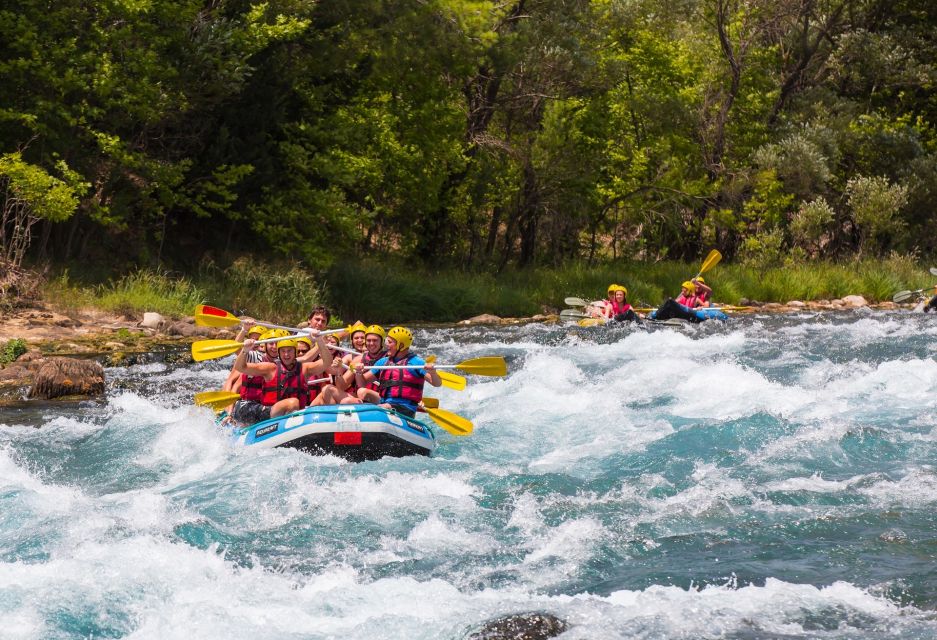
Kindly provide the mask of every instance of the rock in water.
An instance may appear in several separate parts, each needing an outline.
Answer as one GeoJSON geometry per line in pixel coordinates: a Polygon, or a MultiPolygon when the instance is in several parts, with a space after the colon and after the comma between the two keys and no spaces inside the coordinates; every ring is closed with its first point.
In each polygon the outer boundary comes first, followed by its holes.
{"type": "Polygon", "coordinates": [[[568,626],[566,622],[549,613],[527,613],[508,616],[487,622],[482,628],[469,636],[470,640],[545,640],[559,635],[567,630],[568,626]]]}
{"type": "Polygon", "coordinates": [[[83,396],[92,396],[104,394],[105,388],[103,367],[99,362],[69,358],[52,358],[45,361],[35,374],[34,381],[29,393],[30,398],[52,399],[57,397],[78,395],[83,396]]]}

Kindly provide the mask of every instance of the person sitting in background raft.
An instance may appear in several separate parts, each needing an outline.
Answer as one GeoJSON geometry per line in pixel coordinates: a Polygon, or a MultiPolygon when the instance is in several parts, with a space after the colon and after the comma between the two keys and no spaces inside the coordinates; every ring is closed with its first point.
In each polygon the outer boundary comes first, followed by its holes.
{"type": "Polygon", "coordinates": [[[696,284],[692,281],[684,281],[681,286],[681,293],[674,301],[691,309],[699,306],[699,299],[696,295],[696,284]]]}
{"type": "Polygon", "coordinates": [[[441,386],[442,381],[433,364],[410,352],[413,338],[412,333],[404,327],[396,326],[389,330],[385,342],[388,354],[374,363],[374,367],[390,365],[410,365],[416,368],[392,369],[365,369],[363,364],[355,366],[356,383],[359,388],[365,387],[377,379],[379,383],[379,392],[382,408],[392,409],[408,417],[414,417],[422,399],[425,382],[437,387],[441,386]]]}
{"type": "Polygon", "coordinates": [[[699,276],[690,281],[695,287],[695,293],[697,301],[696,307],[710,307],[713,290],[707,286],[703,277],[699,276]]]}
{"type": "Polygon", "coordinates": [[[608,320],[615,320],[621,322],[638,320],[640,316],[636,314],[632,307],[627,300],[627,290],[623,285],[613,284],[608,287],[608,297],[603,312],[603,316],[608,320]]]}

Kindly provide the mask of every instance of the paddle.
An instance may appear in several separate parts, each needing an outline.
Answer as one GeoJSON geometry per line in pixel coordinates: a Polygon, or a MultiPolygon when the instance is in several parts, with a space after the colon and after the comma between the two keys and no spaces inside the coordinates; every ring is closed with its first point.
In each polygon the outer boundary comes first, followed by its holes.
{"type": "Polygon", "coordinates": [[[933,275],[937,276],[937,267],[931,267],[929,270],[929,272],[933,275]]]}
{"type": "Polygon", "coordinates": [[[906,290],[897,292],[893,297],[893,302],[897,303],[901,303],[905,302],[914,296],[918,296],[931,288],[926,289],[922,289],[911,291],[906,290]]]}
{"type": "Polygon", "coordinates": [[[562,319],[572,319],[587,318],[591,316],[581,311],[574,309],[564,309],[559,314],[562,319]]]}
{"type": "Polygon", "coordinates": [[[564,303],[569,306],[576,307],[585,307],[590,305],[591,303],[587,301],[577,297],[568,297],[564,299],[564,303]]]}
{"type": "Polygon", "coordinates": [[[698,277],[718,264],[722,257],[721,253],[718,250],[712,249],[702,264],[698,273],[694,279],[698,277]]]}
{"type": "MultiPolygon", "coordinates": [[[[208,305],[196,305],[194,316],[196,325],[220,328],[232,327],[241,324],[241,319],[237,317],[225,310],[208,305]]],[[[295,327],[289,327],[266,322],[256,322],[253,324],[269,328],[283,329],[296,332],[302,330],[295,327]]]]}
{"type": "MultiPolygon", "coordinates": [[[[458,369],[470,374],[488,376],[502,376],[507,375],[507,370],[506,363],[503,357],[499,356],[491,356],[489,357],[483,357],[467,360],[457,364],[435,365],[436,369],[458,369]]],[[[416,369],[423,368],[424,365],[384,365],[380,366],[370,366],[366,369],[373,370],[383,370],[416,369]]]]}
{"type": "MultiPolygon", "coordinates": [[[[219,340],[206,340],[194,342],[191,347],[191,353],[192,357],[196,362],[223,357],[237,352],[244,344],[234,340],[219,340]]],[[[265,344],[282,340],[293,339],[304,337],[310,337],[308,333],[302,333],[298,334],[277,338],[271,338],[256,341],[255,344],[265,344]]],[[[318,335],[326,335],[345,331],[345,329],[334,329],[336,330],[322,331],[318,335]]]]}
{"type": "Polygon", "coordinates": [[[208,406],[217,411],[221,410],[241,398],[240,394],[236,392],[224,391],[210,391],[197,393],[194,397],[195,405],[208,406]]]}
{"type": "MultiPolygon", "coordinates": [[[[437,371],[442,383],[442,385],[455,390],[465,390],[467,380],[461,376],[443,371],[437,371]]],[[[362,353],[352,350],[341,348],[341,350],[360,356],[362,353]]],[[[426,362],[434,362],[436,357],[437,356],[431,355],[426,357],[426,362]]]]}
{"type": "Polygon", "coordinates": [[[452,412],[441,409],[425,407],[425,411],[435,423],[448,432],[456,436],[465,436],[469,435],[473,432],[474,426],[472,422],[465,418],[452,412]]]}
{"type": "MultiPolygon", "coordinates": [[[[241,319],[222,309],[208,305],[197,305],[194,316],[196,325],[220,328],[231,327],[241,324],[241,319]]],[[[256,321],[254,325],[276,329],[282,329],[295,332],[302,332],[302,328],[280,325],[262,321],[256,321]]],[[[352,326],[348,327],[320,332],[324,335],[331,333],[351,332],[352,326]]]]}

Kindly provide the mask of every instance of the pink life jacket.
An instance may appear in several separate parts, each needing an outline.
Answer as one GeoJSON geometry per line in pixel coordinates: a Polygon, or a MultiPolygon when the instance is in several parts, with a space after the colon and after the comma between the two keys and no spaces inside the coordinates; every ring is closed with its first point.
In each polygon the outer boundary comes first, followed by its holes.
{"type": "Polygon", "coordinates": [[[615,301],[609,301],[609,303],[613,317],[618,315],[627,313],[632,308],[630,304],[626,302],[620,304],[615,301]]]}
{"type": "MultiPolygon", "coordinates": [[[[382,399],[398,398],[418,403],[422,400],[422,395],[425,379],[417,373],[419,369],[394,369],[392,370],[381,370],[378,379],[380,383],[379,387],[382,399]]],[[[409,353],[399,361],[388,357],[388,364],[395,365],[406,365],[417,354],[409,353]]]]}
{"type": "Polygon", "coordinates": [[[696,295],[684,296],[681,292],[681,295],[677,297],[675,301],[679,304],[686,306],[692,309],[696,307],[699,299],[696,295]]]}

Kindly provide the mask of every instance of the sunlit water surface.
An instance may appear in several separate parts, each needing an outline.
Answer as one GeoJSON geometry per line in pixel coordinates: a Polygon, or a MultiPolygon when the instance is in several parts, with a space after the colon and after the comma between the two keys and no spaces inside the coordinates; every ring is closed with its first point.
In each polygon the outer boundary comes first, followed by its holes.
{"type": "Polygon", "coordinates": [[[493,617],[533,611],[551,612],[569,622],[564,638],[937,638],[937,323],[922,315],[858,312],[826,316],[753,317],[683,329],[583,329],[555,326],[419,330],[415,344],[449,362],[498,353],[508,356],[510,374],[506,379],[472,378],[466,391],[440,390],[441,405],[475,421],[475,435],[458,439],[439,429],[437,455],[354,464],[290,450],[239,450],[213,424],[211,412],[191,406],[191,393],[218,387],[231,360],[179,368],[156,364],[109,370],[107,402],[0,409],[0,635],[5,638],[465,638],[493,617]]]}

